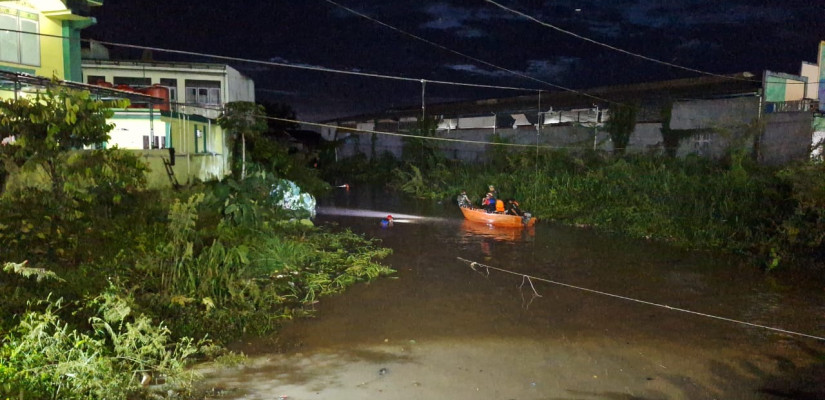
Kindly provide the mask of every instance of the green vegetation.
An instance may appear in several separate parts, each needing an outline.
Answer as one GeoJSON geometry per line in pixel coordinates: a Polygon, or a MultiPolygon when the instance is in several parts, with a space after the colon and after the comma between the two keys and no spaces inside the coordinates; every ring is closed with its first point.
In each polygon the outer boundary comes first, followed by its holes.
{"type": "MultiPolygon", "coordinates": [[[[112,149],[79,152],[61,144],[63,139],[46,139],[59,142],[48,159],[39,162],[40,152],[27,153],[28,137],[53,137],[65,129],[100,133],[88,136],[92,142],[104,141],[108,130],[100,118],[81,122],[68,117],[58,129],[50,120],[28,115],[32,109],[15,104],[5,109],[4,120],[17,129],[16,121],[38,122],[20,133],[17,142],[2,148],[3,170],[14,178],[18,168],[48,168],[45,183],[10,185],[0,198],[0,298],[0,398],[75,399],[179,398],[190,396],[193,377],[186,367],[195,360],[222,354],[216,346],[250,334],[262,334],[276,329],[280,321],[312,312],[310,306],[322,296],[338,292],[352,284],[393,272],[376,262],[390,253],[375,242],[349,232],[333,233],[314,227],[310,221],[294,219],[295,214],[278,208],[270,194],[277,177],[290,177],[304,187],[322,190],[328,187],[284,151],[273,169],[247,166],[244,179],[208,183],[177,192],[145,190],[145,165],[134,153],[112,149]]],[[[97,110],[97,103],[84,95],[67,92],[67,102],[50,104],[54,108],[66,107],[76,110],[97,110]]]]}
{"type": "Polygon", "coordinates": [[[450,202],[461,189],[466,189],[471,199],[479,200],[488,184],[495,184],[501,196],[519,198],[523,208],[544,219],[618,233],[631,237],[669,242],[681,247],[700,249],[715,249],[747,255],[757,264],[770,269],[786,264],[808,261],[825,256],[825,236],[823,232],[825,216],[825,167],[821,163],[789,166],[781,170],[760,166],[753,162],[746,148],[736,144],[722,162],[692,156],[682,159],[665,156],[620,156],[596,152],[572,154],[566,152],[526,150],[520,153],[497,154],[487,165],[456,164],[425,169],[408,166],[397,170],[392,184],[399,189],[420,198],[436,198],[450,202]]]}
{"type": "Polygon", "coordinates": [[[6,166],[41,168],[48,176],[53,187],[52,191],[57,197],[63,194],[63,183],[61,169],[65,164],[65,157],[69,150],[104,142],[113,126],[106,124],[106,118],[112,116],[111,106],[124,107],[129,102],[119,102],[115,104],[107,104],[101,101],[91,99],[89,93],[70,90],[60,87],[54,87],[36,95],[33,99],[25,98],[0,100],[0,126],[6,135],[16,137],[15,146],[4,146],[2,154],[6,166]]]}
{"type": "Polygon", "coordinates": [[[244,179],[246,175],[247,159],[246,151],[247,145],[247,138],[253,140],[261,136],[267,128],[267,121],[263,118],[266,114],[263,106],[250,102],[243,102],[239,101],[226,104],[224,114],[217,120],[221,127],[230,132],[234,132],[236,137],[232,141],[231,145],[232,151],[232,174],[237,179],[244,179]]]}
{"type": "Polygon", "coordinates": [[[605,125],[605,129],[609,134],[614,146],[615,153],[620,155],[624,154],[631,135],[635,128],[637,115],[639,110],[639,105],[617,105],[612,107],[609,118],[605,125]]]}

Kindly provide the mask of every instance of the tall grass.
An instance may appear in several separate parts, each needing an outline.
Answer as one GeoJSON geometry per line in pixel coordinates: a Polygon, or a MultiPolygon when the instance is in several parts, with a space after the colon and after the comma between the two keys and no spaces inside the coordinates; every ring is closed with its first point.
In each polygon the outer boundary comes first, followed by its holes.
{"type": "Polygon", "coordinates": [[[515,197],[524,208],[543,219],[619,233],[630,237],[664,241],[686,248],[715,249],[750,255],[757,264],[773,269],[783,262],[799,260],[805,256],[821,256],[825,234],[821,234],[825,219],[825,192],[821,165],[790,166],[781,171],[757,165],[743,152],[732,152],[724,161],[713,161],[697,157],[681,159],[642,155],[614,157],[598,152],[589,152],[575,155],[558,151],[526,151],[507,154],[506,161],[488,165],[460,165],[438,173],[438,179],[431,184],[427,180],[430,171],[420,170],[421,182],[415,188],[432,188],[431,198],[452,199],[462,189],[466,189],[470,198],[478,200],[489,184],[494,184],[503,198],[515,197]]]}

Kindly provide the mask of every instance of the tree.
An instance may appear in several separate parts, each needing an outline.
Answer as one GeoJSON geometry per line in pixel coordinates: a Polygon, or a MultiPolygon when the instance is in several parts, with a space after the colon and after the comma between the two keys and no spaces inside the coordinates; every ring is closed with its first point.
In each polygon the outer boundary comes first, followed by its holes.
{"type": "Polygon", "coordinates": [[[268,119],[267,124],[268,128],[265,135],[270,137],[275,138],[283,132],[291,129],[295,129],[299,128],[299,124],[294,122],[282,121],[283,120],[291,120],[293,121],[297,119],[295,111],[289,104],[273,102],[261,102],[267,116],[278,119],[268,119]]]}
{"type": "Polygon", "coordinates": [[[290,153],[289,142],[294,139],[290,131],[299,128],[299,124],[294,122],[297,118],[295,112],[290,105],[284,103],[266,102],[261,102],[267,116],[266,122],[267,130],[249,144],[250,160],[274,171],[283,173],[286,166],[290,164],[290,153]]]}
{"type": "Polygon", "coordinates": [[[59,170],[66,161],[66,154],[71,150],[109,141],[109,133],[114,126],[105,121],[113,115],[111,107],[125,107],[128,103],[127,99],[113,104],[94,99],[88,91],[80,91],[58,86],[52,86],[37,94],[33,99],[25,97],[0,101],[0,128],[6,137],[13,140],[6,140],[7,144],[0,151],[4,159],[18,166],[31,163],[41,166],[50,178],[53,192],[57,197],[62,197],[64,180],[59,170]]]}
{"type": "Polygon", "coordinates": [[[629,141],[630,136],[635,128],[637,115],[639,106],[635,105],[617,105],[610,109],[610,117],[606,123],[605,128],[609,133],[614,146],[615,153],[621,155],[625,153],[626,147],[629,141]]]}
{"type": "Polygon", "coordinates": [[[227,103],[223,115],[218,119],[218,123],[222,128],[231,132],[235,137],[232,147],[232,167],[233,175],[237,178],[244,179],[246,174],[246,137],[254,138],[259,136],[267,130],[266,115],[263,106],[250,102],[239,101],[227,103]],[[240,153],[240,164],[237,162],[238,158],[238,153],[240,153]],[[239,135],[240,141],[237,140],[239,135]]]}
{"type": "Polygon", "coordinates": [[[405,161],[420,167],[426,171],[428,171],[441,163],[443,159],[443,155],[440,152],[437,142],[428,138],[436,137],[436,131],[438,126],[439,120],[434,118],[427,118],[423,119],[419,118],[416,123],[416,127],[409,134],[422,138],[410,137],[403,138],[402,159],[405,161]]]}

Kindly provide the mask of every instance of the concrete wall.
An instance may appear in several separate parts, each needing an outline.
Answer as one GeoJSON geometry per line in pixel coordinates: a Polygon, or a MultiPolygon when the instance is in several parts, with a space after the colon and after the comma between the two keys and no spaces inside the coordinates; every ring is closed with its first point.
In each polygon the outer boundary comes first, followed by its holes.
{"type": "Polygon", "coordinates": [[[169,126],[168,122],[162,120],[161,112],[157,111],[151,111],[152,115],[150,115],[150,110],[143,110],[132,109],[128,110],[120,110],[116,111],[113,117],[107,120],[108,123],[114,124],[114,128],[109,133],[110,139],[107,143],[108,148],[116,146],[123,149],[144,149],[144,136],[163,138],[163,147],[168,147],[166,139],[169,126]]]}
{"type": "Polygon", "coordinates": [[[809,112],[795,112],[793,113],[774,113],[765,115],[765,130],[760,142],[760,150],[759,159],[760,163],[768,165],[782,165],[790,162],[807,160],[810,155],[810,151],[812,136],[813,115],[809,112]]]}
{"type": "Polygon", "coordinates": [[[804,85],[805,89],[805,98],[812,99],[818,99],[819,74],[820,74],[819,65],[803,62],[801,68],[800,75],[806,78],[808,83],[804,85]]]}
{"type": "Polygon", "coordinates": [[[226,70],[226,80],[225,85],[226,89],[226,93],[221,95],[225,97],[225,103],[238,101],[255,102],[255,94],[254,81],[251,79],[243,75],[235,69],[227,65],[226,70]]]}
{"type": "Polygon", "coordinates": [[[664,152],[663,141],[661,131],[662,123],[637,123],[634,131],[631,135],[627,147],[627,153],[630,154],[634,153],[661,154],[664,152]]]}
{"type": "Polygon", "coordinates": [[[148,110],[118,110],[112,118],[106,121],[115,125],[110,134],[111,138],[107,145],[109,147],[117,146],[123,149],[136,150],[144,150],[144,136],[151,136],[152,132],[156,138],[164,138],[161,142],[163,148],[174,147],[181,154],[189,153],[200,154],[204,153],[213,154],[221,154],[228,153],[228,142],[225,132],[215,121],[198,116],[175,113],[166,113],[162,115],[159,111],[154,111],[151,117],[148,110]]]}
{"type": "Polygon", "coordinates": [[[739,98],[704,100],[685,101],[675,102],[673,106],[670,129],[710,129],[720,127],[740,126],[749,124],[758,117],[759,107],[759,99],[755,97],[739,97],[739,98]]]}
{"type": "MultiPolygon", "coordinates": [[[[231,173],[225,156],[220,154],[176,154],[174,170],[174,174],[180,184],[192,183],[196,181],[221,180],[231,173]]],[[[147,187],[154,189],[168,188],[172,186],[163,163],[163,159],[169,159],[169,152],[165,149],[160,150],[131,150],[140,157],[148,164],[149,170],[146,175],[147,179],[147,187]]],[[[50,182],[45,172],[39,167],[35,170],[30,170],[14,172],[10,174],[6,183],[6,190],[19,190],[26,187],[33,187],[45,190],[49,188],[50,182]]]]}
{"type": "MultiPolygon", "coordinates": [[[[739,146],[747,150],[753,149],[760,104],[759,98],[751,96],[705,100],[689,100],[673,102],[670,127],[686,135],[680,142],[676,153],[680,158],[692,154],[717,159],[724,157],[732,146],[739,146]]],[[[535,127],[455,129],[437,131],[438,137],[457,140],[436,142],[446,157],[471,162],[487,161],[494,134],[498,134],[505,142],[524,146],[507,146],[512,152],[536,147],[573,150],[582,149],[594,149],[611,152],[614,145],[601,125],[566,124],[544,125],[538,135],[535,127]]],[[[765,115],[765,134],[762,139],[761,161],[770,164],[782,163],[806,157],[811,143],[812,122],[809,113],[774,113],[765,115]]],[[[339,148],[338,157],[345,158],[360,153],[371,157],[374,139],[375,156],[387,151],[398,157],[402,155],[403,139],[397,136],[368,133],[357,133],[340,130],[337,138],[348,137],[339,148]]],[[[660,121],[638,122],[628,142],[626,153],[662,154],[664,150],[660,121]]],[[[393,132],[391,124],[376,124],[373,129],[383,132],[393,132]]],[[[329,128],[325,135],[334,135],[329,128]]]]}
{"type": "MultiPolygon", "coordinates": [[[[554,125],[545,127],[537,134],[535,127],[511,128],[499,128],[494,131],[507,144],[508,151],[522,151],[528,149],[534,149],[536,145],[543,149],[573,150],[592,149],[607,151],[613,151],[613,145],[608,133],[601,129],[576,125],[554,125]]],[[[488,143],[493,141],[494,129],[467,129],[438,132],[438,137],[457,140],[455,141],[438,141],[438,145],[447,158],[473,162],[482,162],[487,160],[487,151],[493,147],[488,143]]],[[[346,158],[362,152],[369,158],[372,153],[372,140],[375,139],[375,154],[379,156],[388,151],[397,157],[401,156],[403,149],[403,141],[401,137],[381,135],[375,135],[368,133],[348,133],[348,139],[339,147],[338,154],[339,158],[346,158]]],[[[661,123],[639,123],[630,138],[627,153],[662,153],[661,123]]]]}
{"type": "MultiPolygon", "coordinates": [[[[612,151],[613,147],[608,134],[604,131],[578,125],[544,126],[538,134],[534,127],[512,128],[491,129],[471,129],[453,130],[438,133],[438,137],[451,140],[436,142],[447,158],[473,162],[487,161],[487,152],[494,146],[489,144],[496,133],[504,142],[510,144],[506,147],[511,151],[520,151],[528,149],[534,149],[536,145],[544,149],[594,149],[612,151]]],[[[399,158],[403,153],[403,139],[397,136],[375,135],[368,133],[351,133],[338,152],[339,158],[346,158],[361,153],[368,157],[372,156],[372,141],[375,140],[375,155],[378,156],[387,151],[399,158]]],[[[661,124],[655,123],[638,124],[630,139],[628,152],[649,152],[653,148],[661,148],[661,124]]]]}
{"type": "Polygon", "coordinates": [[[676,130],[693,131],[691,135],[680,141],[677,156],[682,157],[692,154],[715,159],[724,157],[732,145],[742,146],[748,149],[752,148],[754,138],[747,136],[752,134],[755,121],[759,118],[760,101],[758,97],[737,97],[720,99],[680,101],[673,104],[670,128],[676,130]]]}
{"type": "Polygon", "coordinates": [[[807,78],[803,76],[796,76],[788,74],[769,71],[765,71],[763,80],[764,90],[764,100],[767,102],[778,102],[797,101],[805,98],[805,87],[807,83],[807,78]]]}
{"type": "MultiPolygon", "coordinates": [[[[230,174],[226,156],[219,154],[176,154],[173,169],[175,176],[180,184],[185,184],[197,181],[221,180],[230,174]]],[[[147,174],[147,184],[149,188],[167,188],[172,186],[163,163],[163,158],[169,159],[169,150],[144,150],[136,151],[148,164],[150,170],[147,174]]]]}

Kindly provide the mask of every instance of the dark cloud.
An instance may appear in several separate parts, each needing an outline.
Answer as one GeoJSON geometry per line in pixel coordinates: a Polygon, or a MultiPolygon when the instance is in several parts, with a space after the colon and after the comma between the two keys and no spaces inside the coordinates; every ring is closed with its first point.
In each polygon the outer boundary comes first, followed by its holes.
{"type": "Polygon", "coordinates": [[[520,70],[509,69],[509,71],[497,69],[493,69],[489,67],[483,68],[473,64],[455,64],[447,65],[446,68],[453,70],[467,73],[473,75],[498,78],[511,78],[514,76],[513,72],[521,75],[525,75],[540,79],[553,78],[557,81],[563,80],[572,72],[579,60],[578,58],[572,57],[559,57],[552,60],[527,60],[524,68],[520,70]]]}
{"type": "MultiPolygon", "coordinates": [[[[334,0],[342,5],[452,50],[437,48],[366,19],[323,0],[275,0],[256,2],[130,0],[108,2],[94,11],[99,23],[83,31],[85,38],[314,67],[329,68],[420,79],[549,89],[544,85],[464,57],[458,53],[549,82],[579,89],[606,85],[689,77],[697,74],[652,63],[578,39],[517,16],[485,1],[447,0],[334,0]]],[[[800,61],[815,61],[819,41],[825,38],[825,21],[820,0],[674,0],[653,2],[644,0],[495,0],[500,3],[554,25],[607,44],[650,57],[720,74],[750,71],[758,74],[765,69],[797,74],[800,61]]],[[[254,64],[232,65],[254,79],[260,99],[293,103],[302,117],[318,118],[335,114],[351,114],[420,102],[421,86],[413,82],[362,77],[254,64]]],[[[511,95],[490,89],[427,85],[429,99],[470,99],[511,95]]],[[[140,58],[140,51],[111,49],[114,56],[140,58]]],[[[156,60],[186,58],[155,52],[156,60]]],[[[190,57],[192,61],[223,62],[205,57],[190,57]]]]}
{"type": "Polygon", "coordinates": [[[621,35],[622,31],[620,25],[613,23],[597,21],[590,21],[589,23],[588,30],[598,36],[603,37],[615,38],[621,35]]]}
{"type": "Polygon", "coordinates": [[[420,28],[438,30],[448,30],[456,32],[461,36],[470,38],[484,36],[484,31],[478,27],[482,23],[493,23],[515,19],[514,15],[503,14],[493,9],[486,7],[482,7],[483,3],[479,3],[479,6],[475,7],[458,6],[447,3],[433,3],[422,7],[423,12],[428,15],[429,20],[422,24],[420,28]]]}
{"type": "Polygon", "coordinates": [[[739,4],[725,1],[709,2],[702,0],[685,0],[670,2],[651,2],[643,0],[639,0],[623,10],[627,21],[637,25],[663,29],[687,28],[711,24],[746,24],[761,25],[767,23],[779,23],[787,19],[792,15],[792,11],[776,3],[768,5],[756,6],[749,4],[739,4]]]}

